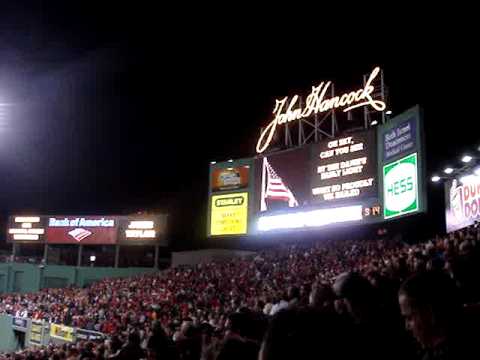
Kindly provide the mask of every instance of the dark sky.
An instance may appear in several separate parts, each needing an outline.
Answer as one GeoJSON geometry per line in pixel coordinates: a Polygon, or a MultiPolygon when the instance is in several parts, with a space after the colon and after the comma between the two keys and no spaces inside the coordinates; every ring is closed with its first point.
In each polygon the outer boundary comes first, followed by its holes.
{"type": "Polygon", "coordinates": [[[127,213],[144,209],[169,211],[173,218],[175,238],[182,242],[204,233],[209,161],[252,156],[260,125],[268,123],[275,98],[307,90],[321,80],[334,80],[338,88],[358,87],[362,74],[369,73],[375,65],[383,66],[390,91],[391,107],[396,114],[418,103],[425,109],[429,170],[433,171],[478,143],[477,92],[470,90],[478,76],[478,55],[474,53],[473,33],[469,29],[428,23],[422,14],[397,19],[359,14],[354,24],[345,18],[326,22],[324,14],[305,15],[257,13],[256,9],[243,11],[222,9],[192,9],[188,16],[184,10],[136,8],[135,1],[125,5],[73,5],[70,1],[20,4],[13,2],[4,3],[0,16],[0,101],[11,103],[0,122],[0,216],[21,212],[64,213],[127,213]]]}

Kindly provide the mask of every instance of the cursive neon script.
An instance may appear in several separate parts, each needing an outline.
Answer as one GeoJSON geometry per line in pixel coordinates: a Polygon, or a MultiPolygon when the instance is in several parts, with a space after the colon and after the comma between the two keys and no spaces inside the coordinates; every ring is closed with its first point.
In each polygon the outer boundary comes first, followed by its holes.
{"type": "Polygon", "coordinates": [[[256,146],[257,153],[262,153],[269,146],[278,125],[308,117],[314,114],[320,113],[339,108],[344,108],[342,112],[347,112],[356,108],[369,105],[377,111],[384,111],[387,105],[382,101],[373,99],[372,95],[374,91],[373,81],[380,71],[380,67],[375,67],[369,77],[364,88],[337,96],[329,99],[324,99],[325,95],[331,84],[331,81],[326,82],[322,82],[317,86],[312,86],[312,91],[307,97],[303,109],[297,104],[299,96],[295,95],[289,100],[287,96],[279,100],[277,98],[273,113],[275,117],[262,132],[256,146]]]}

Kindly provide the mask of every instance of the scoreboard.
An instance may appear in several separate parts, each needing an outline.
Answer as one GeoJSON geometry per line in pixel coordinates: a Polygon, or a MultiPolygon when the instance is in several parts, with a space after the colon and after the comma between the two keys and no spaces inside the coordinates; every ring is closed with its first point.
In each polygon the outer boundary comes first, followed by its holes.
{"type": "Polygon", "coordinates": [[[327,138],[319,142],[276,153],[263,153],[251,158],[211,164],[207,232],[209,236],[253,235],[261,233],[299,229],[313,230],[337,224],[356,224],[381,222],[426,211],[424,144],[423,135],[422,114],[418,105],[380,125],[367,130],[346,134],[335,139],[327,138]]]}

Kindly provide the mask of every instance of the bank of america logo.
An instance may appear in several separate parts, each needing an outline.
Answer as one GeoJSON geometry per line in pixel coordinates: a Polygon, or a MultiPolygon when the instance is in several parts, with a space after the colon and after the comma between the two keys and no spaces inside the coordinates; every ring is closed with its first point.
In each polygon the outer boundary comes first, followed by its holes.
{"type": "Polygon", "coordinates": [[[67,233],[71,236],[77,241],[79,242],[81,241],[92,234],[93,233],[89,231],[81,228],[77,228],[67,233]]]}

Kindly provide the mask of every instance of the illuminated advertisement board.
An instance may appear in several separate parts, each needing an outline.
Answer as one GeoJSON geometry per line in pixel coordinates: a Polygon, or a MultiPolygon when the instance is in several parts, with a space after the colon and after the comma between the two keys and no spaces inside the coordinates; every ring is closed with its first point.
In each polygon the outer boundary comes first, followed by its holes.
{"type": "Polygon", "coordinates": [[[383,216],[385,220],[395,219],[407,215],[412,215],[417,213],[426,212],[427,208],[424,148],[424,135],[421,109],[416,106],[394,117],[388,122],[378,128],[379,168],[380,172],[379,177],[380,189],[380,197],[383,204],[383,216]]]}
{"type": "Polygon", "coordinates": [[[92,245],[97,244],[115,244],[117,240],[118,222],[118,217],[106,216],[105,217],[95,216],[76,217],[68,216],[57,216],[55,217],[49,217],[46,230],[47,242],[51,244],[88,244],[92,245]]]}
{"type": "Polygon", "coordinates": [[[168,246],[167,233],[167,214],[150,213],[148,214],[137,214],[126,216],[72,216],[56,215],[28,216],[10,216],[7,231],[7,241],[12,242],[62,244],[111,245],[115,244],[136,245],[146,245],[150,244],[168,246]]]}
{"type": "Polygon", "coordinates": [[[118,241],[122,244],[133,245],[142,245],[162,243],[166,244],[167,238],[166,240],[167,215],[136,215],[134,216],[130,216],[119,219],[118,241]]]}
{"type": "Polygon", "coordinates": [[[11,216],[9,218],[7,234],[7,241],[12,242],[22,242],[39,243],[44,242],[45,236],[45,225],[46,219],[41,216],[11,216]]]}
{"type": "Polygon", "coordinates": [[[50,326],[50,337],[56,338],[67,342],[73,342],[74,340],[74,328],[63,325],[53,324],[53,322],[50,326]]]}
{"type": "Polygon", "coordinates": [[[388,164],[383,167],[384,207],[384,218],[387,219],[418,211],[419,210],[418,181],[418,171],[417,152],[396,161],[388,164]]]}
{"type": "MultiPolygon", "coordinates": [[[[257,235],[267,232],[283,231],[291,229],[313,229],[326,226],[377,223],[427,211],[426,195],[423,120],[420,108],[416,106],[382,123],[365,130],[348,132],[336,138],[325,137],[319,142],[281,151],[268,153],[263,152],[270,144],[270,130],[264,129],[261,136],[259,155],[252,159],[231,160],[211,166],[210,173],[208,235],[241,234],[257,235]],[[238,185],[241,181],[233,169],[249,164],[249,183],[243,190],[249,201],[241,213],[247,224],[239,220],[239,208],[232,210],[241,204],[229,203],[233,208],[224,208],[221,213],[215,197],[221,190],[213,179],[226,169],[234,173],[225,173],[225,178],[238,185]]],[[[290,116],[302,114],[283,109],[285,103],[279,101],[275,119],[272,123],[271,134],[273,127],[291,120],[290,116]]],[[[225,196],[239,199],[240,190],[222,192],[225,196]]]]}
{"type": "Polygon", "coordinates": [[[248,221],[248,192],[241,192],[239,193],[235,193],[219,195],[215,195],[211,197],[210,231],[210,235],[214,236],[223,235],[239,235],[247,233],[248,221]]]}
{"type": "Polygon", "coordinates": [[[213,192],[241,189],[248,187],[249,183],[249,179],[250,165],[244,165],[242,166],[229,167],[221,168],[217,168],[212,171],[211,188],[213,192]]]}
{"type": "Polygon", "coordinates": [[[44,331],[45,327],[43,321],[36,320],[32,320],[29,336],[29,344],[32,345],[37,346],[41,346],[43,343],[44,335],[44,331]]]}
{"type": "Polygon", "coordinates": [[[417,143],[416,131],[417,132],[416,118],[413,116],[401,121],[383,134],[383,149],[384,147],[383,157],[384,161],[388,161],[397,156],[402,156],[410,152],[415,150],[417,143]]]}
{"type": "Polygon", "coordinates": [[[276,99],[273,111],[274,117],[262,130],[256,146],[257,153],[263,153],[269,146],[275,134],[283,124],[294,122],[301,119],[309,117],[336,109],[346,112],[359,108],[368,107],[375,111],[384,111],[387,105],[381,100],[375,99],[374,88],[372,84],[380,72],[380,67],[375,67],[364,84],[364,87],[332,97],[328,98],[327,92],[332,85],[331,81],[324,81],[316,86],[312,86],[312,90],[303,103],[298,95],[276,99]]]}
{"type": "Polygon", "coordinates": [[[446,222],[447,232],[455,231],[474,224],[475,222],[480,220],[480,177],[473,175],[462,178],[463,182],[458,179],[451,180],[445,183],[446,218],[446,222]]]}

